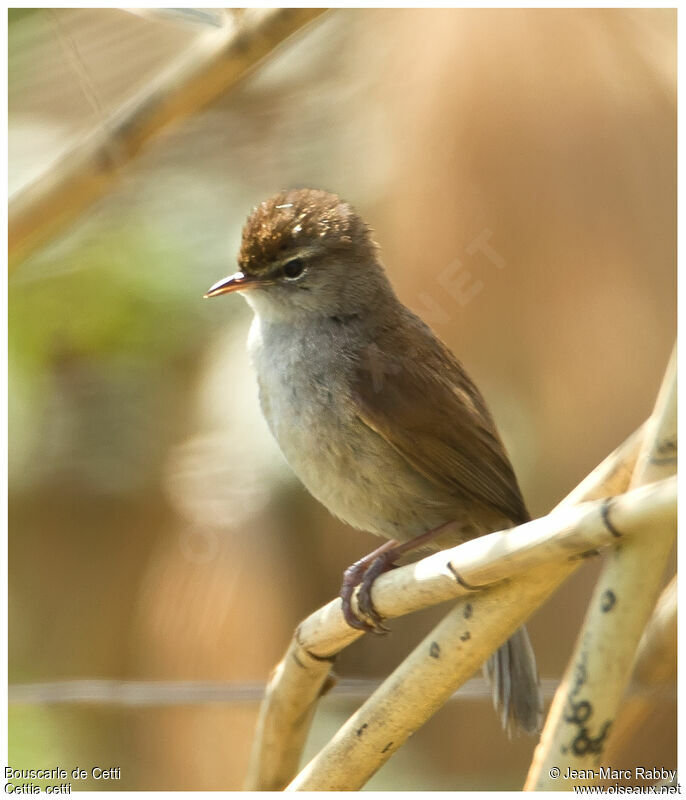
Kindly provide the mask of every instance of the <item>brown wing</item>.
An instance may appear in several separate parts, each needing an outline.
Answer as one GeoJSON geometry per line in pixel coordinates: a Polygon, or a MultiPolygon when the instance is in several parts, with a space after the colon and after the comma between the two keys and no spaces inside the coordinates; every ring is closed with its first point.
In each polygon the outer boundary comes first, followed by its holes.
{"type": "Polygon", "coordinates": [[[530,520],[513,470],[482,397],[457,361],[442,343],[422,324],[422,331],[426,352],[415,352],[411,355],[391,356],[375,343],[363,353],[356,370],[356,378],[353,384],[353,399],[358,407],[358,416],[365,424],[381,436],[417,470],[443,491],[498,511],[516,524],[530,520]]]}

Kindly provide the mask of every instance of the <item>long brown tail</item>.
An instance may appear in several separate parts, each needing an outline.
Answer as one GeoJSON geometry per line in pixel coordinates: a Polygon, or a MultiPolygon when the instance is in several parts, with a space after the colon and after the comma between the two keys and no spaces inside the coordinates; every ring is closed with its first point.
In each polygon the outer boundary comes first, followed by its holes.
{"type": "Polygon", "coordinates": [[[532,734],[540,731],[543,713],[543,704],[534,652],[526,629],[523,625],[485,664],[484,670],[492,686],[494,705],[504,728],[511,736],[513,731],[518,730],[532,734]]]}

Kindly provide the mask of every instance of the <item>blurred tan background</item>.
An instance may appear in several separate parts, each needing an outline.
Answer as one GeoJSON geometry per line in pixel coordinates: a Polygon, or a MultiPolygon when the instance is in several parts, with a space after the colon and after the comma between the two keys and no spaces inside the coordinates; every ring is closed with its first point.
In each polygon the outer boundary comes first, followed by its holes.
{"type": "MultiPolygon", "coordinates": [[[[280,657],[298,620],[337,593],[343,568],[378,544],[371,536],[345,528],[307,495],[287,469],[260,415],[244,345],[250,314],[240,298],[202,302],[208,284],[232,271],[243,221],[253,205],[284,186],[318,186],[344,195],[371,222],[398,295],[433,325],[480,385],[499,424],[533,515],[544,514],[649,414],[676,334],[676,11],[663,10],[388,10],[330,11],[231,93],[163,136],[123,173],[114,189],[63,235],[12,271],[9,293],[10,454],[9,683],[81,678],[262,682],[280,657]]],[[[104,9],[9,12],[10,192],[20,189],[201,35],[197,25],[104,9]]],[[[10,763],[16,767],[120,765],[121,781],[88,789],[239,789],[245,772],[258,704],[248,701],[147,707],[17,703],[10,707],[10,763]]],[[[535,742],[502,734],[487,696],[452,701],[373,778],[370,789],[521,788],[535,742]]],[[[589,563],[530,621],[542,677],[557,679],[568,659],[600,562],[589,563]]],[[[342,655],[336,670],[342,678],[380,678],[388,673],[445,609],[393,623],[390,637],[364,639],[342,655]]],[[[676,768],[675,698],[666,690],[647,726],[613,766],[639,763],[676,768]]],[[[323,701],[307,752],[322,745],[356,704],[336,695],[323,701]]]]}

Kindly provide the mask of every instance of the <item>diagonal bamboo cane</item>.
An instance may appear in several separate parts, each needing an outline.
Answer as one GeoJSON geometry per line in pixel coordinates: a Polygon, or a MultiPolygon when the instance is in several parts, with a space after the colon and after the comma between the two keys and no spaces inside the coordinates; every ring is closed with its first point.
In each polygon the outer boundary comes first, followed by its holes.
{"type": "Polygon", "coordinates": [[[372,775],[396,751],[417,728],[424,724],[494,651],[527,619],[533,607],[539,607],[559,584],[549,565],[579,558],[590,549],[616,542],[617,536],[644,540],[656,527],[676,529],[676,482],[673,478],[618,497],[611,505],[611,523],[608,523],[608,503],[600,501],[562,510],[515,530],[489,535],[442,553],[466,585],[490,585],[487,589],[464,598],[346,723],[287,788],[291,790],[340,790],[361,788],[372,775]],[[511,602],[512,582],[502,582],[502,578],[525,571],[528,588],[527,603],[511,602]],[[476,546],[482,543],[484,552],[476,556],[476,546]],[[547,526],[546,537],[538,529],[547,526]],[[555,522],[569,519],[568,526],[555,522]]]}
{"type": "MultiPolygon", "coordinates": [[[[447,615],[384,682],[381,686],[341,728],[334,737],[309,763],[287,787],[289,791],[333,791],[360,789],[412,734],[443,706],[455,690],[470,677],[502,642],[525,621],[528,610],[507,601],[511,584],[501,583],[479,593],[477,598],[466,597],[456,604],[447,615]]],[[[550,579],[548,566],[543,566],[526,576],[536,587],[535,597],[537,604],[542,604],[556,585],[550,579]]]]}
{"type": "MultiPolygon", "coordinates": [[[[655,602],[673,542],[675,526],[654,525],[650,535],[619,544],[611,553],[597,585],[573,655],[555,697],[525,785],[526,789],[570,789],[557,776],[573,769],[575,784],[594,784],[598,780],[596,768],[600,764],[604,748],[624,690],[629,680],[637,646],[655,602]]],[[[676,471],[677,432],[676,427],[676,350],[674,350],[653,413],[646,426],[646,433],[631,481],[633,487],[671,475],[676,471]]]]}
{"type": "Polygon", "coordinates": [[[170,125],[191,115],[235,85],[284,41],[326,10],[311,8],[246,9],[236,27],[229,25],[203,34],[172,64],[104,122],[103,126],[77,145],[41,176],[10,198],[8,238],[10,265],[16,264],[63,229],[110,188],[123,168],[154,138],[170,125]]]}
{"type": "MultiPolygon", "coordinates": [[[[341,650],[361,635],[347,626],[340,611],[340,600],[335,600],[309,617],[300,625],[285,657],[274,672],[261,708],[246,784],[249,789],[279,789],[286,785],[295,773],[305,739],[313,705],[329,674],[330,660],[341,650]]],[[[444,552],[379,578],[374,587],[373,596],[376,607],[386,616],[404,613],[450,598],[447,593],[435,600],[427,602],[424,593],[430,581],[435,586],[449,587],[454,598],[465,588],[454,580],[454,575],[448,568],[444,552]],[[436,564],[441,555],[444,560],[437,574],[427,575],[426,562],[436,564]],[[412,574],[419,575],[417,595],[412,599],[412,574]],[[395,586],[396,580],[405,587],[399,592],[395,586]]],[[[560,510],[586,499],[592,499],[620,493],[628,483],[642,438],[640,428],[600,465],[558,506],[560,510]]],[[[528,578],[512,581],[503,591],[513,606],[520,605],[528,610],[526,616],[538,605],[544,590],[539,583],[528,578]]],[[[546,568],[553,589],[579,565],[580,561],[555,563],[546,568]]],[[[516,539],[514,529],[507,532],[507,536],[516,539]]],[[[479,603],[479,595],[473,595],[473,603],[479,603]]],[[[504,534],[491,534],[495,538],[504,534]]]]}

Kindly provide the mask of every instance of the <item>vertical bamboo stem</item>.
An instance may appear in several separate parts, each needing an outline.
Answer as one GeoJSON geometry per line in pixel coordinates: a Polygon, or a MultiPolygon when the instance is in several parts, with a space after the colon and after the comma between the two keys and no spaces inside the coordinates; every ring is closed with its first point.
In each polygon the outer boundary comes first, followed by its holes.
{"type": "MultiPolygon", "coordinates": [[[[601,763],[604,748],[623,693],[630,676],[637,646],[655,602],[668,557],[673,544],[673,530],[656,528],[652,537],[636,537],[633,541],[621,542],[621,531],[617,531],[618,546],[609,553],[606,565],[596,587],[575,650],[554,700],[524,788],[542,790],[548,789],[571,790],[572,785],[597,783],[596,767],[601,763]],[[574,771],[569,781],[563,777],[569,770],[574,771]]],[[[632,479],[632,487],[671,475],[676,469],[676,352],[674,350],[652,415],[646,426],[645,436],[632,479]]],[[[607,516],[612,523],[611,505],[607,516]]]]}
{"type": "Polygon", "coordinates": [[[616,764],[621,753],[654,712],[656,701],[664,701],[666,687],[674,687],[677,671],[677,579],[676,574],[660,596],[652,617],[642,637],[631,682],[631,691],[618,716],[606,749],[606,763],[616,764]]]}

